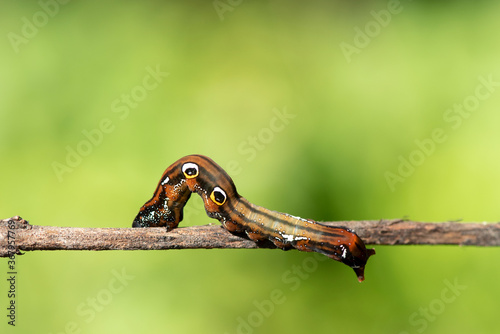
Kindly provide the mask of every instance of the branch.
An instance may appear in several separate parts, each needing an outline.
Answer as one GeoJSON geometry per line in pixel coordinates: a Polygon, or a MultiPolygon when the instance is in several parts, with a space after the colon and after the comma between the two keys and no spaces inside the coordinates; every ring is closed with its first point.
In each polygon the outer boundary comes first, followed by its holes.
{"type": "MultiPolygon", "coordinates": [[[[179,228],[166,232],[164,228],[79,228],[31,225],[18,216],[8,219],[0,220],[0,257],[7,257],[14,253],[19,254],[23,251],[46,250],[143,250],[213,248],[267,248],[271,246],[258,245],[254,242],[242,237],[234,235],[218,225],[209,225],[179,228]]],[[[353,229],[367,244],[378,245],[463,245],[486,246],[500,246],[500,224],[442,222],[444,223],[425,223],[406,220],[397,219],[393,220],[381,220],[322,222],[333,226],[343,226],[353,229]]]]}

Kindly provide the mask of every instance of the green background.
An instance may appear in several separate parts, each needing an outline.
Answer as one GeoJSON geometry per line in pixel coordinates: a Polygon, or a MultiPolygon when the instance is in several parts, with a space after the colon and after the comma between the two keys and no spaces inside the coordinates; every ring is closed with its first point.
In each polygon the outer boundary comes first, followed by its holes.
{"type": "MultiPolygon", "coordinates": [[[[240,193],[252,202],[274,210],[323,221],[409,217],[421,221],[498,221],[500,191],[499,122],[500,92],[497,86],[488,91],[479,78],[500,83],[499,4],[495,1],[474,2],[379,1],[366,4],[345,2],[226,1],[216,9],[212,1],[164,2],[113,1],[58,4],[54,2],[3,2],[0,14],[0,219],[18,215],[37,225],[85,227],[129,227],[140,206],[150,198],[164,169],[182,156],[195,153],[208,155],[230,172],[240,193]],[[150,68],[166,73],[152,90],[142,88],[150,68]],[[67,161],[68,149],[84,152],[80,160],[67,161]],[[446,110],[468,102],[470,110],[462,114],[446,110]],[[123,93],[138,98],[133,108],[121,101],[123,93]],[[406,175],[391,185],[386,173],[398,174],[398,168],[406,175]],[[415,170],[405,171],[401,161],[413,159],[415,170]],[[95,144],[88,146],[85,131],[93,132],[95,144]],[[276,121],[276,113],[290,114],[286,122],[276,121]],[[54,163],[67,166],[62,174],[54,171],[54,163]],[[107,133],[96,134],[102,122],[107,123],[107,133]],[[432,140],[433,131],[442,131],[441,141],[432,140]],[[354,53],[347,54],[341,50],[348,44],[354,53]]],[[[497,248],[442,246],[378,246],[366,269],[366,281],[360,285],[351,269],[334,261],[321,261],[314,254],[268,250],[218,250],[75,252],[33,252],[17,258],[17,327],[7,326],[7,261],[1,260],[0,328],[23,333],[233,333],[442,333],[497,332],[498,326],[499,275],[497,248]],[[115,280],[124,273],[124,282],[115,280]]],[[[205,216],[201,200],[193,196],[186,208],[183,226],[217,223],[205,216]]]]}

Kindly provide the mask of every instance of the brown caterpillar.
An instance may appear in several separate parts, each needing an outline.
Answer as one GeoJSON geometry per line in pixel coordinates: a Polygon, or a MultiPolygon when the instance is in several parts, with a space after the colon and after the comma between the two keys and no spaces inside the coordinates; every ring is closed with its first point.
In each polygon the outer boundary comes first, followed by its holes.
{"type": "Polygon", "coordinates": [[[245,234],[250,239],[256,242],[272,242],[275,246],[284,250],[295,248],[301,251],[316,251],[353,268],[360,282],[364,280],[364,268],[369,257],[376,252],[372,249],[367,249],[361,239],[351,230],[345,227],[337,227],[325,225],[315,221],[277,212],[252,204],[237,193],[235,185],[229,175],[218,165],[208,157],[200,155],[190,155],[180,159],[167,168],[163,174],[151,199],[142,206],[133,223],[133,227],[156,227],[165,226],[168,232],[177,227],[183,216],[183,208],[193,191],[202,197],[206,211],[209,217],[218,219],[224,228],[235,234],[245,234]]]}

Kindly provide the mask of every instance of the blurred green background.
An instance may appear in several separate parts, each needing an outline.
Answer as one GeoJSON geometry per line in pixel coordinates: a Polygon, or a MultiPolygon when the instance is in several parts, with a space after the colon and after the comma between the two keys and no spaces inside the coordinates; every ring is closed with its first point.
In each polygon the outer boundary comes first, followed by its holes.
{"type": "MultiPolygon", "coordinates": [[[[151,196],[164,169],[183,155],[198,153],[208,155],[230,172],[240,193],[254,203],[276,210],[323,221],[410,217],[422,221],[499,221],[500,188],[499,123],[500,91],[499,2],[375,1],[367,3],[334,2],[236,1],[141,2],[125,1],[66,3],[44,0],[37,2],[2,2],[0,62],[0,219],[20,215],[33,224],[82,227],[129,227],[140,206],[151,196]]],[[[7,261],[1,261],[1,329],[25,333],[246,333],[436,333],[497,332],[499,260],[500,252],[497,248],[404,246],[376,246],[377,255],[367,264],[366,281],[359,285],[351,269],[334,261],[324,261],[312,254],[271,250],[214,250],[90,252],[33,252],[17,258],[18,276],[17,327],[7,326],[7,261]]],[[[186,208],[183,226],[217,223],[205,216],[201,200],[193,196],[186,208]]]]}

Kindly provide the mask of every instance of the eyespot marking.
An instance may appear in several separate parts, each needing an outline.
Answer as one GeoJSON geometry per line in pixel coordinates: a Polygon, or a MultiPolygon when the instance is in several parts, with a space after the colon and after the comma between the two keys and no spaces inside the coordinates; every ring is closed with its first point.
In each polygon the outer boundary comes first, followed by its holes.
{"type": "Polygon", "coordinates": [[[215,187],[212,192],[210,196],[211,200],[215,203],[220,206],[224,204],[227,198],[227,196],[225,192],[219,187],[215,187]]]}
{"type": "Polygon", "coordinates": [[[197,164],[193,163],[185,163],[182,167],[182,171],[186,178],[188,178],[188,179],[197,177],[199,174],[199,168],[197,164]]]}

